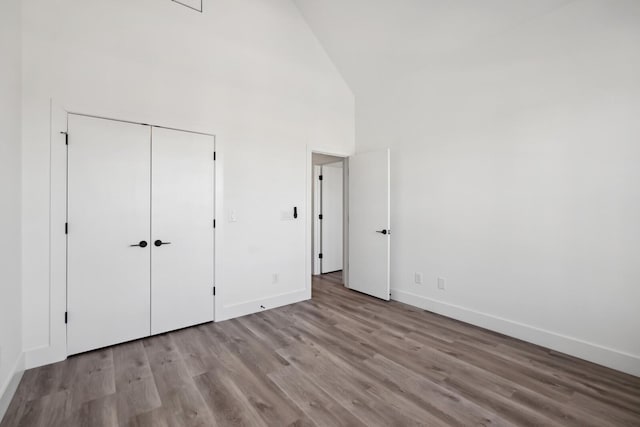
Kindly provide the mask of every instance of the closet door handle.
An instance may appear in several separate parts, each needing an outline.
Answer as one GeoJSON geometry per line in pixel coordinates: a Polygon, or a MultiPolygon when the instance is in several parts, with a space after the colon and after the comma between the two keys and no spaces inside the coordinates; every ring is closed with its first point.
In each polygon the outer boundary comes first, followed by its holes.
{"type": "Polygon", "coordinates": [[[154,243],[155,246],[158,247],[162,246],[163,245],[167,245],[172,243],[170,242],[164,242],[161,240],[156,240],[154,243]]]}
{"type": "Polygon", "coordinates": [[[389,233],[386,229],[382,229],[384,230],[375,231],[378,233],[385,235],[389,233]]]}
{"type": "Polygon", "coordinates": [[[141,241],[137,244],[130,245],[130,247],[138,247],[145,248],[148,244],[145,240],[141,241]]]}

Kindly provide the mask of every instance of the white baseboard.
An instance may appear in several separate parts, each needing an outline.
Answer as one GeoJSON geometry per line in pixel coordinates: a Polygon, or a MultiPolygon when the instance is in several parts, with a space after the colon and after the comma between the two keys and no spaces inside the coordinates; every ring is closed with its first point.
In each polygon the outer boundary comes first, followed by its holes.
{"type": "Polygon", "coordinates": [[[273,296],[268,298],[252,300],[222,307],[221,313],[216,313],[216,322],[227,320],[283,306],[307,300],[311,298],[309,289],[304,288],[302,289],[273,296]]]}
{"type": "MultiPolygon", "coordinates": [[[[311,295],[308,288],[303,288],[298,290],[285,293],[262,299],[257,299],[235,304],[224,306],[216,312],[216,320],[217,322],[247,315],[266,310],[283,306],[310,299],[311,295]]],[[[34,368],[61,361],[66,359],[66,343],[61,343],[56,346],[44,346],[28,350],[24,353],[23,364],[27,369],[34,368]]]]}
{"type": "Polygon", "coordinates": [[[44,346],[32,349],[25,350],[25,369],[30,369],[62,361],[66,359],[66,346],[44,346]]]}
{"type": "Polygon", "coordinates": [[[620,371],[640,377],[640,356],[630,354],[578,339],[514,321],[474,310],[464,307],[429,298],[399,289],[391,289],[392,299],[404,303],[420,308],[512,337],[535,344],[620,371]]]}
{"type": "Polygon", "coordinates": [[[6,412],[17,389],[24,372],[24,353],[20,353],[9,376],[0,389],[0,420],[1,422],[6,412]]]}

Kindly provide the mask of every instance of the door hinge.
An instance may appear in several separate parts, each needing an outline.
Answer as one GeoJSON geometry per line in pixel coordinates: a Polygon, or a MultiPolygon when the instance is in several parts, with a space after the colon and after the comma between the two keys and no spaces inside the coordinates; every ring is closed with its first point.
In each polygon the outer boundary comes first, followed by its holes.
{"type": "Polygon", "coordinates": [[[319,180],[322,181],[323,179],[323,175],[319,175],[319,180]]]}
{"type": "Polygon", "coordinates": [[[320,221],[321,220],[323,219],[323,215],[321,213],[319,216],[320,221]]]}
{"type": "Polygon", "coordinates": [[[213,294],[215,297],[216,293],[216,288],[214,285],[213,290],[213,294]]]}
{"type": "Polygon", "coordinates": [[[64,318],[64,323],[67,324],[68,322],[68,312],[65,311],[64,318]]]}
{"type": "Polygon", "coordinates": [[[216,221],[217,220],[213,219],[213,228],[216,228],[216,221]]]}
{"type": "Polygon", "coordinates": [[[321,259],[323,258],[323,254],[321,252],[319,255],[320,260],[321,259]]]}
{"type": "Polygon", "coordinates": [[[68,233],[68,223],[65,223],[65,235],[69,234],[68,233]]]}
{"type": "Polygon", "coordinates": [[[217,155],[215,151],[213,153],[213,160],[216,161],[217,159],[216,160],[217,155]]]}
{"type": "Polygon", "coordinates": [[[69,146],[68,145],[69,141],[69,136],[67,132],[62,131],[62,132],[59,133],[66,135],[65,136],[65,145],[69,146]]]}

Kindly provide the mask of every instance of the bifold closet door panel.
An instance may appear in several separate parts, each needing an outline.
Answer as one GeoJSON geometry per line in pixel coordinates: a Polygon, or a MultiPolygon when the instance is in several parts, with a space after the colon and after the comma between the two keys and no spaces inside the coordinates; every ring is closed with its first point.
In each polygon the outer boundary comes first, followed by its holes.
{"type": "Polygon", "coordinates": [[[150,147],[151,128],[145,126],[69,114],[68,131],[69,135],[68,158],[68,292],[67,296],[68,322],[68,354],[74,354],[150,335],[150,147]]]}
{"type": "Polygon", "coordinates": [[[152,334],[156,334],[213,320],[214,252],[214,137],[205,135],[153,127],[152,132],[152,251],[151,270],[152,278],[151,301],[152,334]]]}

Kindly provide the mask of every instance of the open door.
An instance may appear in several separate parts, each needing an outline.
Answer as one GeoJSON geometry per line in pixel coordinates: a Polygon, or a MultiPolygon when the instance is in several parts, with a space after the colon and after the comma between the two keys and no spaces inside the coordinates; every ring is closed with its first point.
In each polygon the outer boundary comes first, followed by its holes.
{"type": "Polygon", "coordinates": [[[365,293],[384,300],[390,300],[390,151],[386,150],[364,153],[349,157],[349,264],[348,285],[350,289],[365,293]]]}

